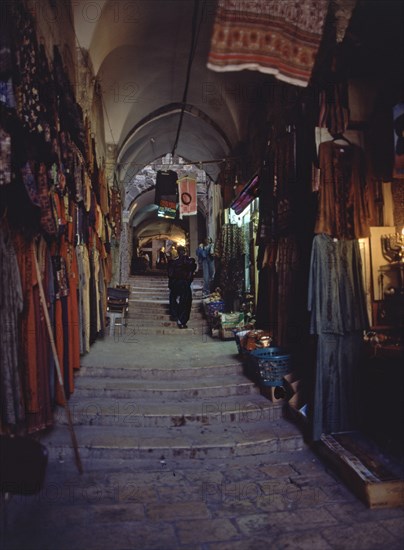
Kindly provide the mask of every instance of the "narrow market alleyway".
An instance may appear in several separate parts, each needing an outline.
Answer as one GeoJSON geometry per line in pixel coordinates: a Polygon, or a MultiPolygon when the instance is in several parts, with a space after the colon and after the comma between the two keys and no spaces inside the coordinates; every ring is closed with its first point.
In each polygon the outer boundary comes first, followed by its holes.
{"type": "Polygon", "coordinates": [[[266,399],[252,382],[245,377],[235,342],[213,339],[207,335],[199,309],[197,284],[194,293],[194,304],[188,331],[170,326],[164,302],[164,279],[133,280],[128,326],[94,345],[82,362],[70,404],[84,470],[81,476],[76,470],[64,410],[59,410],[57,427],[41,439],[49,450],[49,464],[44,487],[40,494],[29,497],[15,496],[6,506],[6,527],[3,532],[2,550],[228,550],[302,548],[319,549],[377,549],[387,545],[392,550],[402,548],[404,512],[399,509],[370,511],[332,475],[305,444],[299,429],[282,417],[282,405],[266,399]]]}

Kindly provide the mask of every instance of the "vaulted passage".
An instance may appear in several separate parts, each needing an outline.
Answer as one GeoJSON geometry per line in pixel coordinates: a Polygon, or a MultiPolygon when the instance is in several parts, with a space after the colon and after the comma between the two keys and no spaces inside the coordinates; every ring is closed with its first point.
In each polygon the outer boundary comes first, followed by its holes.
{"type": "Polygon", "coordinates": [[[403,535],[403,449],[404,381],[403,372],[404,158],[403,3],[395,0],[96,0],[16,0],[0,3],[0,480],[1,549],[10,550],[199,550],[309,548],[402,548],[403,535]]]}

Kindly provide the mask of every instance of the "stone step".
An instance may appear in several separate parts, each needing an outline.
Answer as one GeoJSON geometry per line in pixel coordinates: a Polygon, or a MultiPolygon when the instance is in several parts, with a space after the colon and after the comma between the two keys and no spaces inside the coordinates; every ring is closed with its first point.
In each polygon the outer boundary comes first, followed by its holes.
{"type": "MultiPolygon", "coordinates": [[[[146,310],[146,311],[150,311],[151,309],[168,311],[169,306],[169,302],[168,297],[167,299],[151,300],[144,299],[134,300],[129,300],[129,308],[131,307],[142,308],[146,310]]],[[[202,307],[201,302],[197,301],[198,300],[193,300],[191,307],[193,310],[202,311],[202,307]]]]}
{"type": "Polygon", "coordinates": [[[151,336],[166,335],[180,337],[189,336],[208,335],[208,330],[204,325],[192,327],[191,320],[185,329],[181,329],[177,326],[170,327],[158,326],[147,326],[129,325],[121,330],[119,326],[115,327],[114,335],[106,334],[105,338],[111,338],[128,343],[138,341],[137,338],[141,336],[151,336]]]}
{"type": "MultiPolygon", "coordinates": [[[[164,285],[159,286],[161,287],[138,287],[131,289],[129,296],[131,297],[136,294],[141,293],[154,293],[152,292],[159,294],[164,293],[168,295],[169,291],[168,285],[166,284],[164,285]]],[[[198,287],[197,288],[191,287],[192,293],[194,295],[198,295],[196,296],[202,297],[202,289],[198,287]]]]}
{"type": "MultiPolygon", "coordinates": [[[[272,422],[266,419],[248,423],[248,430],[245,423],[231,422],[205,426],[198,429],[192,424],[179,427],[160,428],[156,427],[118,426],[76,426],[75,431],[80,454],[83,459],[110,459],[133,460],[145,458],[153,459],[190,458],[232,458],[236,456],[257,455],[301,450],[304,445],[301,433],[294,425],[281,418],[272,422]]],[[[62,460],[73,455],[69,431],[67,426],[57,426],[41,438],[41,442],[46,445],[50,458],[62,460]]]]}
{"type": "Polygon", "coordinates": [[[191,379],[195,380],[208,377],[225,376],[227,377],[235,374],[242,375],[244,366],[240,363],[223,365],[208,365],[204,366],[192,365],[184,367],[178,367],[162,368],[146,366],[142,367],[133,365],[121,366],[109,366],[87,365],[81,367],[79,373],[79,379],[84,376],[88,377],[113,378],[129,378],[132,380],[176,380],[181,381],[185,379],[191,379]]]}
{"type": "Polygon", "coordinates": [[[158,380],[152,385],[149,380],[135,379],[130,378],[100,379],[83,375],[77,384],[74,393],[76,398],[97,397],[101,398],[106,397],[134,399],[141,397],[149,399],[171,399],[176,400],[189,397],[200,398],[202,399],[240,395],[248,395],[260,392],[251,381],[240,375],[236,374],[232,376],[210,377],[206,379],[184,379],[180,384],[178,380],[169,379],[158,380]]]}
{"type": "MultiPolygon", "coordinates": [[[[127,326],[137,329],[149,327],[172,328],[177,328],[177,323],[170,320],[169,316],[163,319],[157,319],[152,315],[146,317],[137,315],[135,312],[127,316],[127,326]]],[[[191,319],[189,320],[188,325],[192,328],[207,326],[207,322],[202,316],[198,315],[192,315],[191,319]]]]}
{"type": "MultiPolygon", "coordinates": [[[[278,420],[282,417],[282,404],[272,403],[260,395],[242,397],[226,397],[197,401],[191,398],[176,402],[160,400],[153,402],[142,399],[126,399],[90,397],[82,399],[73,396],[68,403],[74,425],[85,425],[127,427],[175,427],[189,425],[202,427],[207,425],[228,424],[247,424],[264,420],[271,422],[278,420]]],[[[58,425],[67,425],[65,410],[59,406],[55,412],[55,420],[58,425]]]]}
{"type": "MultiPolygon", "coordinates": [[[[139,325],[144,323],[144,322],[148,323],[152,321],[156,323],[161,322],[168,322],[172,323],[173,321],[170,320],[170,316],[168,312],[164,313],[157,313],[153,311],[144,310],[138,311],[129,310],[126,318],[131,321],[132,325],[136,325],[136,321],[139,321],[139,325]]],[[[202,314],[198,312],[192,311],[192,321],[200,321],[206,324],[206,320],[202,314]]]]}

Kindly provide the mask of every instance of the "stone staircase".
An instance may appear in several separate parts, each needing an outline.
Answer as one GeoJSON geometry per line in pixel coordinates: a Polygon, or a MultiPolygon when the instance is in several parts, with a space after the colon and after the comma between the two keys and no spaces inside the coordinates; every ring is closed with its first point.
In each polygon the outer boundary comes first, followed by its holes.
{"type": "Polygon", "coordinates": [[[128,328],[126,332],[132,334],[184,334],[206,334],[207,330],[207,326],[201,311],[201,302],[203,281],[197,278],[192,282],[193,300],[190,319],[187,329],[178,330],[176,323],[170,320],[169,309],[169,297],[168,280],[165,275],[155,275],[151,277],[144,276],[140,276],[131,277],[128,283],[131,290],[130,299],[129,297],[130,305],[127,322],[128,328]]]}
{"type": "MultiPolygon", "coordinates": [[[[192,329],[187,331],[171,328],[172,334],[165,333],[166,311],[165,284],[130,281],[141,294],[131,293],[130,323],[135,309],[140,328],[129,336],[107,336],[93,345],[89,354],[83,357],[69,404],[84,474],[78,476],[65,410],[56,410],[56,425],[40,438],[48,450],[49,462],[43,491],[33,499],[14,500],[5,550],[39,550],[56,548],[63,550],[128,550],[215,550],[221,548],[268,548],[268,540],[283,536],[285,525],[307,529],[307,516],[290,516],[293,509],[304,504],[315,518],[311,526],[313,532],[318,528],[317,505],[318,483],[330,483],[327,476],[306,447],[299,430],[282,417],[282,404],[270,402],[246,376],[234,342],[213,339],[192,329]],[[267,529],[259,545],[253,543],[257,527],[267,529]]],[[[190,326],[198,319],[196,298],[190,326]]],[[[272,548],[284,548],[290,544],[282,540],[272,548]]]]}
{"type": "MultiPolygon", "coordinates": [[[[166,279],[139,277],[132,281],[128,324],[129,338],[105,337],[104,341],[96,342],[87,356],[82,358],[82,366],[76,378],[76,388],[69,402],[82,459],[142,459],[155,457],[224,458],[247,455],[266,455],[272,452],[300,450],[303,446],[302,436],[295,426],[283,419],[281,402],[273,403],[260,394],[259,388],[245,376],[235,343],[216,340],[197,332],[203,329],[203,317],[198,311],[200,300],[195,299],[190,324],[193,328],[181,331],[169,321],[166,279]],[[139,324],[134,328],[133,319],[139,324]]],[[[57,414],[57,425],[45,439],[51,454],[59,457],[72,456],[65,412],[61,408],[57,414]]]]}
{"type": "MultiPolygon", "coordinates": [[[[88,359],[78,375],[75,391],[70,400],[69,404],[83,462],[95,459],[158,459],[162,456],[166,459],[191,458],[228,458],[247,455],[265,455],[272,452],[293,451],[301,449],[303,444],[301,435],[296,428],[282,418],[282,405],[271,402],[262,396],[256,386],[243,375],[242,366],[239,362],[229,362],[223,365],[189,366],[169,366],[159,369],[143,363],[128,367],[117,358],[114,366],[99,366],[88,359]]],[[[61,408],[57,414],[57,425],[45,439],[50,455],[62,459],[73,457],[65,413],[61,408]]]]}

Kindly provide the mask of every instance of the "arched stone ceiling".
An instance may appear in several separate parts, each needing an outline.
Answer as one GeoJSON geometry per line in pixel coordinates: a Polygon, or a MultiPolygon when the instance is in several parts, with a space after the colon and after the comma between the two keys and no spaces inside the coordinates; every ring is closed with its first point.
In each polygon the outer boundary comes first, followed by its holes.
{"type": "MultiPolygon", "coordinates": [[[[116,144],[119,155],[121,181],[129,181],[134,170],[171,151],[175,141],[181,109],[170,110],[169,106],[182,102],[190,47],[194,0],[98,0],[94,3],[87,0],[71,0],[77,36],[81,46],[88,49],[91,63],[102,90],[105,117],[105,142],[116,144]],[[141,124],[147,118],[147,124],[141,124]]],[[[256,95],[252,90],[260,87],[264,90],[268,77],[249,71],[223,74],[209,71],[206,66],[216,1],[200,2],[200,28],[197,47],[192,67],[187,103],[190,109],[185,115],[176,154],[192,162],[224,158],[240,142],[247,138],[248,114],[256,95]]],[[[220,166],[207,164],[204,168],[214,180],[217,176],[220,166]]]]}

